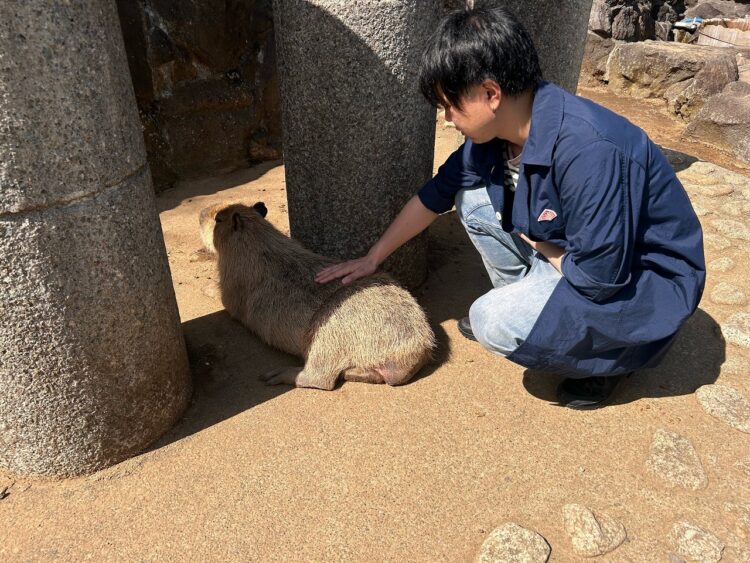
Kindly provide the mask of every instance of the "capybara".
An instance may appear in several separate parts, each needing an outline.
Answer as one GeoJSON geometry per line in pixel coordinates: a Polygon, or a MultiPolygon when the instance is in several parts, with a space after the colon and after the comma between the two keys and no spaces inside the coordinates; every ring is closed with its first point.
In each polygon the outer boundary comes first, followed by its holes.
{"type": "Polygon", "coordinates": [[[207,249],[217,254],[221,297],[223,305],[230,314],[267,343],[282,350],[304,358],[305,367],[285,367],[260,376],[269,384],[285,384],[331,390],[341,375],[345,380],[396,385],[408,382],[419,369],[431,359],[435,339],[424,312],[411,295],[386,274],[378,273],[345,286],[340,283],[319,284],[314,281],[315,273],[336,261],[314,253],[280,232],[265,219],[268,210],[262,202],[250,207],[242,204],[218,205],[201,210],[200,218],[202,239],[207,249]]]}

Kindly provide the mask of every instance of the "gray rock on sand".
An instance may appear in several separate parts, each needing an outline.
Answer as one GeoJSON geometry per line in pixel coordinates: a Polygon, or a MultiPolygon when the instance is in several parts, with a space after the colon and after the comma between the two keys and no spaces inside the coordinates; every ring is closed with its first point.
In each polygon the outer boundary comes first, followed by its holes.
{"type": "Polygon", "coordinates": [[[740,312],[732,315],[728,318],[726,322],[722,324],[722,332],[727,341],[738,346],[745,348],[750,348],[750,313],[744,312],[740,312]]]}
{"type": "Polygon", "coordinates": [[[704,232],[704,244],[706,248],[712,251],[719,252],[727,249],[732,246],[732,242],[726,237],[709,232],[704,232]]]}
{"type": "Polygon", "coordinates": [[[696,398],[703,409],[712,416],[722,421],[741,432],[750,433],[750,402],[741,394],[731,387],[713,384],[700,387],[696,392],[696,398]]]}
{"type": "Polygon", "coordinates": [[[551,548],[545,539],[536,532],[522,527],[515,523],[509,522],[495,529],[486,539],[482,545],[476,563],[544,563],[548,561],[551,552],[551,548]]]}
{"type": "Polygon", "coordinates": [[[627,535],[625,528],[621,523],[606,514],[596,513],[584,506],[577,504],[567,504],[563,508],[564,527],[570,538],[574,551],[579,554],[588,557],[595,557],[609,552],[615,549],[626,539],[627,535]]]}
{"type": "Polygon", "coordinates": [[[663,429],[658,429],[654,435],[651,446],[650,455],[646,462],[647,468],[656,476],[673,485],[684,487],[688,489],[695,490],[706,487],[708,482],[700,460],[691,442],[686,438],[676,433],[663,429]]]}
{"type": "Polygon", "coordinates": [[[728,271],[734,268],[735,264],[733,260],[729,257],[724,256],[714,260],[709,263],[708,268],[710,271],[723,273],[728,271]]]}
{"type": "Polygon", "coordinates": [[[673,527],[670,536],[670,541],[678,553],[692,562],[697,563],[715,563],[721,560],[724,547],[724,543],[712,533],[690,523],[686,522],[678,522],[673,527]]]}
{"type": "Polygon", "coordinates": [[[719,233],[731,239],[746,241],[750,241],[750,228],[743,222],[731,219],[716,219],[711,222],[711,226],[715,228],[719,233]]]}
{"type": "Polygon", "coordinates": [[[711,301],[717,304],[736,305],[743,305],[747,303],[747,297],[744,291],[740,287],[728,282],[719,282],[713,289],[710,295],[711,301]]]}

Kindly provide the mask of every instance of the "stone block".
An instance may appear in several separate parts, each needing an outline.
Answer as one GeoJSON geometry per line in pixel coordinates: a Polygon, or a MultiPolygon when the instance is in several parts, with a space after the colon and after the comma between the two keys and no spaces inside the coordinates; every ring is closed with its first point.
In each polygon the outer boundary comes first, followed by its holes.
{"type": "Polygon", "coordinates": [[[81,10],[81,1],[51,3],[34,0],[26,2],[0,2],[0,214],[66,203],[90,196],[103,188],[117,184],[142,166],[146,161],[141,128],[133,117],[135,100],[126,62],[116,10],[112,2],[95,2],[81,10]]]}
{"type": "Polygon", "coordinates": [[[663,42],[646,41],[641,43],[617,44],[607,62],[607,72],[610,90],[617,94],[642,98],[665,98],[676,114],[688,118],[695,114],[710,96],[718,92],[730,82],[737,80],[738,75],[735,50],[730,49],[663,42]]]}
{"type": "Polygon", "coordinates": [[[138,453],[166,431],[182,413],[190,398],[190,377],[171,280],[146,166],[136,175],[90,199],[54,209],[0,216],[0,280],[2,297],[0,323],[0,417],[0,466],[23,474],[72,475],[91,472],[138,453]]]}
{"type": "Polygon", "coordinates": [[[723,92],[710,98],[702,107],[685,131],[685,137],[690,140],[699,142],[712,146],[732,155],[745,163],[750,163],[750,84],[743,82],[734,82],[726,86],[723,92]]]}
{"type": "MultiPolygon", "coordinates": [[[[282,81],[282,99],[284,130],[284,151],[291,234],[307,247],[340,260],[365,254],[412,195],[431,177],[436,114],[419,93],[417,76],[423,45],[437,24],[438,12],[433,4],[398,0],[388,2],[366,1],[351,4],[333,0],[277,0],[274,4],[278,60],[282,81]]],[[[408,285],[418,285],[425,276],[425,239],[423,235],[398,251],[387,268],[408,285]]]]}
{"type": "Polygon", "coordinates": [[[706,19],[726,17],[727,18],[743,18],[750,13],[750,5],[741,1],[737,2],[730,0],[700,0],[697,2],[691,2],[692,5],[685,12],[685,18],[696,17],[706,19]]]}
{"type": "Polygon", "coordinates": [[[586,85],[598,85],[605,81],[607,61],[612,50],[616,44],[614,40],[603,37],[589,30],[585,46],[581,71],[580,82],[586,85]]]}
{"type": "Polygon", "coordinates": [[[536,0],[532,2],[525,0],[477,0],[476,5],[493,5],[506,6],[515,13],[531,35],[538,52],[543,73],[546,79],[557,84],[571,92],[576,92],[586,39],[587,27],[592,8],[592,0],[536,0]]]}
{"type": "Polygon", "coordinates": [[[674,114],[686,119],[690,120],[710,97],[721,92],[727,84],[737,81],[739,76],[736,58],[728,57],[719,57],[708,61],[698,72],[693,79],[681,82],[670,86],[664,94],[668,107],[674,114]]]}

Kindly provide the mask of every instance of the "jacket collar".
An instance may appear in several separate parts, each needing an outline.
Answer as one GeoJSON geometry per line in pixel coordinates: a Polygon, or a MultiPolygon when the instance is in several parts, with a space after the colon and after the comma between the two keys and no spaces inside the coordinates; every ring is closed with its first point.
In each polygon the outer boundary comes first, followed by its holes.
{"type": "Polygon", "coordinates": [[[524,146],[520,160],[524,164],[551,166],[553,150],[558,138],[562,124],[564,109],[564,97],[563,90],[555,85],[544,81],[540,81],[534,98],[529,136],[524,146]]]}

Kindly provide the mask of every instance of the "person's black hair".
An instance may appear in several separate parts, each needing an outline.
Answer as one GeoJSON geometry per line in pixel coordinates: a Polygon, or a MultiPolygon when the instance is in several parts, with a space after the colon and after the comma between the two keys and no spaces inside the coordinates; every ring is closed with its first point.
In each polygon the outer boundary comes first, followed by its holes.
{"type": "Polygon", "coordinates": [[[515,96],[522,93],[535,90],[542,76],[537,53],[530,35],[512,12],[505,7],[489,8],[478,7],[452,12],[443,19],[431,37],[423,53],[419,79],[421,93],[434,106],[451,106],[461,109],[461,99],[471,87],[490,78],[498,83],[504,95],[515,96]]]}

